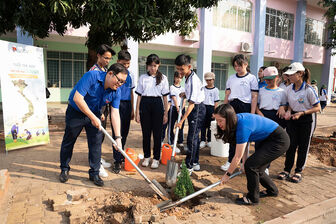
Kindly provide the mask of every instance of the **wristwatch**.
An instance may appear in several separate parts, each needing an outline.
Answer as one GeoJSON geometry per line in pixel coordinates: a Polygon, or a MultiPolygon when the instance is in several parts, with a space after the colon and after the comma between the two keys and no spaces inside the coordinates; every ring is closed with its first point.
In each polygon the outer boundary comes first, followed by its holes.
{"type": "Polygon", "coordinates": [[[231,175],[231,173],[227,172],[226,171],[226,175],[230,177],[231,175]]]}
{"type": "Polygon", "coordinates": [[[115,139],[122,139],[122,136],[115,136],[115,139]]]}

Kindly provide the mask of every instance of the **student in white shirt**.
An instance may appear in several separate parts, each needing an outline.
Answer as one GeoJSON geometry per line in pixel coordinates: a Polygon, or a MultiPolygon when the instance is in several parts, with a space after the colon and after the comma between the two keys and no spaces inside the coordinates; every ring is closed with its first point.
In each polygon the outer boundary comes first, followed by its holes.
{"type": "Polygon", "coordinates": [[[207,84],[204,89],[205,97],[204,103],[206,108],[206,113],[205,117],[204,124],[201,130],[201,139],[200,148],[204,148],[207,141],[207,146],[211,148],[211,136],[210,125],[212,120],[214,120],[212,116],[213,116],[214,109],[217,107],[219,100],[219,90],[214,85],[215,78],[215,74],[211,72],[208,72],[204,74],[204,78],[207,84]]]}
{"type": "MultiPolygon", "coordinates": [[[[226,83],[226,87],[224,103],[225,104],[229,103],[234,109],[236,114],[243,113],[250,113],[254,114],[256,111],[258,95],[259,88],[257,79],[255,75],[251,74],[247,71],[248,63],[247,57],[241,54],[239,54],[234,57],[232,61],[232,65],[237,73],[230,76],[226,83]]],[[[222,170],[227,171],[234,156],[235,152],[235,145],[230,144],[228,162],[220,167],[222,170]]]]}
{"type": "Polygon", "coordinates": [[[148,73],[144,74],[139,77],[138,85],[135,92],[138,94],[136,110],[136,122],[141,123],[143,138],[143,143],[144,159],[141,166],[147,167],[149,165],[151,154],[151,145],[150,147],[152,133],[153,133],[154,147],[154,157],[151,166],[152,170],[159,167],[159,163],[161,151],[161,141],[163,125],[167,122],[168,116],[168,102],[167,97],[169,94],[169,86],[167,77],[161,73],[158,69],[160,65],[160,59],[156,54],[152,54],[147,57],[146,62],[148,73]]]}
{"type": "Polygon", "coordinates": [[[288,76],[289,79],[292,84],[286,88],[286,92],[288,104],[288,109],[284,117],[288,121],[286,129],[290,138],[290,146],[286,154],[285,167],[283,172],[278,175],[278,179],[283,180],[288,179],[296,184],[302,181],[302,174],[308,155],[310,142],[313,131],[313,114],[320,111],[320,105],[318,97],[315,92],[315,91],[309,84],[310,74],[309,70],[304,68],[304,67],[300,62],[295,62],[290,65],[288,70],[285,72],[288,76]],[[290,173],[293,167],[295,158],[296,150],[298,153],[296,164],[295,173],[291,178],[290,173]]]}
{"type": "Polygon", "coordinates": [[[200,170],[199,157],[199,147],[200,143],[199,138],[199,133],[204,121],[205,115],[205,106],[203,102],[205,98],[202,82],[197,75],[191,68],[191,56],[183,54],[178,56],[175,60],[176,69],[180,75],[185,77],[185,93],[180,94],[181,97],[185,97],[189,104],[187,109],[184,115],[176,126],[181,128],[184,121],[188,118],[188,132],[187,141],[188,151],[185,162],[189,172],[196,171],[200,170]]]}
{"type": "Polygon", "coordinates": [[[325,107],[326,107],[328,98],[327,93],[327,89],[326,91],[327,87],[324,85],[323,84],[320,90],[320,100],[321,108],[321,112],[322,114],[325,107]]]}

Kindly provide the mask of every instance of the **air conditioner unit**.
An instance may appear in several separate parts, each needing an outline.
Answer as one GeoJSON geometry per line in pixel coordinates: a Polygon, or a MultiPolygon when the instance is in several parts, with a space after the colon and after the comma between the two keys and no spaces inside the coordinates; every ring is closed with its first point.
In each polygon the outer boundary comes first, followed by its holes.
{"type": "Polygon", "coordinates": [[[199,36],[199,31],[197,30],[192,31],[189,35],[184,36],[184,40],[187,41],[192,41],[196,42],[199,41],[200,35],[199,36]]]}
{"type": "Polygon", "coordinates": [[[245,42],[241,42],[241,51],[243,52],[252,53],[253,51],[253,47],[252,43],[245,42]]]}

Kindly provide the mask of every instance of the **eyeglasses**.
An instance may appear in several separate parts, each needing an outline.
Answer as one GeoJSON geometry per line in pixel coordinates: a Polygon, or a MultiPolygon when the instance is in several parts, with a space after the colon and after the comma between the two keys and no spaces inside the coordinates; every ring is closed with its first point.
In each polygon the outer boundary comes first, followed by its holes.
{"type": "Polygon", "coordinates": [[[114,75],[116,78],[119,84],[122,85],[126,82],[125,80],[121,80],[117,75],[114,75]]]}

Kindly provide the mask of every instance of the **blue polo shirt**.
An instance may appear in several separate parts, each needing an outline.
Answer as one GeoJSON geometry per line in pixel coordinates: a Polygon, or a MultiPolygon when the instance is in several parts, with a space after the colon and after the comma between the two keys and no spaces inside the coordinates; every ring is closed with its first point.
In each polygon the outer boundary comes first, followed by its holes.
{"type": "Polygon", "coordinates": [[[267,138],[279,125],[275,122],[267,118],[263,117],[259,115],[247,113],[241,113],[236,115],[238,120],[237,119],[236,139],[236,143],[239,144],[250,142],[255,142],[263,140],[267,138]]]}
{"type": "Polygon", "coordinates": [[[105,90],[104,89],[105,78],[107,73],[102,71],[97,71],[89,71],[85,73],[75,86],[71,92],[69,98],[69,104],[78,111],[80,111],[73,99],[75,92],[77,91],[83,96],[85,101],[92,112],[96,114],[100,114],[101,108],[105,105],[109,103],[111,104],[113,108],[119,108],[121,93],[120,88],[113,90],[109,88],[105,90]]]}
{"type": "Polygon", "coordinates": [[[132,81],[133,81],[131,77],[130,73],[128,70],[128,74],[126,80],[126,81],[120,88],[121,94],[121,98],[120,100],[126,101],[130,101],[131,99],[131,92],[134,87],[132,85],[132,81]]]}

